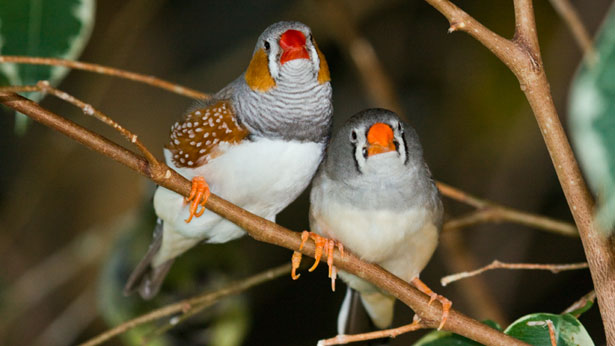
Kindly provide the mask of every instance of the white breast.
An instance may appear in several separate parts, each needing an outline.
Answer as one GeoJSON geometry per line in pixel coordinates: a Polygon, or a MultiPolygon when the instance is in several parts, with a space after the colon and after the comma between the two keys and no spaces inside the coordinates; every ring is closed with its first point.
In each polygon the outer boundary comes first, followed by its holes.
{"type": "Polygon", "coordinates": [[[394,211],[382,209],[367,210],[343,203],[337,203],[327,188],[327,183],[322,183],[319,188],[313,189],[311,197],[311,224],[312,230],[323,235],[340,241],[344,246],[363,259],[378,264],[400,277],[408,281],[419,274],[431,257],[437,245],[438,231],[433,222],[433,214],[425,208],[413,208],[402,211],[394,211]]]}
{"type": "MultiPolygon", "coordinates": [[[[188,179],[197,176],[204,176],[212,192],[262,217],[273,220],[278,213],[295,199],[308,185],[322,158],[324,144],[305,142],[274,140],[259,138],[253,141],[245,141],[238,145],[229,145],[220,148],[225,152],[199,168],[175,168],[188,179]]],[[[221,218],[214,213],[207,211],[200,218],[195,218],[187,225],[183,220],[188,217],[188,209],[183,204],[181,196],[171,192],[165,193],[157,191],[155,199],[156,212],[164,221],[173,223],[175,229],[186,236],[208,238],[210,242],[224,242],[242,235],[243,231],[229,222],[221,222],[221,218]]],[[[169,153],[165,151],[167,158],[169,153]]]]}

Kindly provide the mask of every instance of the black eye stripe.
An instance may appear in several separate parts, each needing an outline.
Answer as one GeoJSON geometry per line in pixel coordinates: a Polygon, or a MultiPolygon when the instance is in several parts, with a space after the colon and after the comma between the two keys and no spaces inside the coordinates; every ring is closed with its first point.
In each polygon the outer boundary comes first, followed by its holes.
{"type": "Polygon", "coordinates": [[[356,171],[360,174],[364,173],[361,171],[359,163],[356,155],[357,151],[357,146],[356,142],[351,142],[351,150],[352,148],[351,154],[354,164],[356,171]]]}
{"type": "Polygon", "coordinates": [[[408,152],[408,145],[405,136],[404,137],[403,134],[401,136],[403,144],[403,149],[406,156],[405,159],[404,165],[407,165],[409,161],[410,156],[408,152]]]}

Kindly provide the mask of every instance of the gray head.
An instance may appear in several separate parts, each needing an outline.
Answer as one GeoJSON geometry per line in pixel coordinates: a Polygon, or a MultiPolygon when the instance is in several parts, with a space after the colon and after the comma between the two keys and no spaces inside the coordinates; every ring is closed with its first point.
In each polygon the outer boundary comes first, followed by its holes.
{"type": "Polygon", "coordinates": [[[327,63],[316,44],[309,27],[303,23],[292,21],[282,21],[271,25],[259,36],[253,53],[253,57],[246,73],[246,81],[253,90],[266,91],[278,82],[284,69],[293,66],[303,69],[307,67],[315,78],[322,82],[329,81],[330,77],[327,63]]]}
{"type": "Polygon", "coordinates": [[[376,178],[381,175],[389,175],[415,168],[422,169],[424,165],[421,146],[415,130],[409,125],[401,121],[395,113],[384,109],[367,109],[352,116],[336,134],[330,143],[325,161],[324,168],[327,174],[333,179],[349,181],[356,177],[372,176],[376,178]]]}
{"type": "Polygon", "coordinates": [[[384,207],[394,209],[404,209],[417,205],[432,208],[437,212],[439,224],[441,220],[441,202],[430,172],[423,159],[422,149],[417,134],[411,126],[401,121],[395,113],[384,109],[367,109],[352,116],[334,136],[328,147],[324,162],[314,184],[322,183],[322,179],[330,179],[336,187],[331,190],[340,199],[345,200],[357,207],[384,207]]]}
{"type": "Polygon", "coordinates": [[[332,111],[330,78],[327,64],[323,54],[319,51],[308,27],[300,22],[279,22],[267,28],[258,39],[252,59],[244,75],[231,86],[233,106],[240,120],[248,129],[253,136],[324,143],[329,135],[332,111]]]}

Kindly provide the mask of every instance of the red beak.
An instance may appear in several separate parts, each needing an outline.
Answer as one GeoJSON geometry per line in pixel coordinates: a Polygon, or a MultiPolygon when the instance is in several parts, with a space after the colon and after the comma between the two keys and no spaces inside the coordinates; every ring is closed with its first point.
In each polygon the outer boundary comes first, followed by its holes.
{"type": "Polygon", "coordinates": [[[288,30],[282,34],[279,41],[279,44],[283,51],[280,59],[281,65],[289,61],[296,59],[309,59],[309,55],[305,46],[306,40],[305,36],[301,31],[295,30],[288,30]]]}

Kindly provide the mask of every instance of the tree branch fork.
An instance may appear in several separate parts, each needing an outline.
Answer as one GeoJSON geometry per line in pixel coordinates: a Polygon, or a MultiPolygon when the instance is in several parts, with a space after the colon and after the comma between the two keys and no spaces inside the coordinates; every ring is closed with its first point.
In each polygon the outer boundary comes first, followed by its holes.
{"type": "Polygon", "coordinates": [[[516,76],[534,114],[547,148],[560,183],[581,238],[598,298],[601,315],[605,329],[608,344],[615,344],[615,252],[612,246],[612,240],[600,231],[593,221],[594,202],[583,178],[581,172],[561,123],[551,95],[550,88],[543,66],[537,34],[532,0],[514,0],[515,24],[515,33],[511,41],[503,38],[481,24],[448,0],[425,0],[442,14],[450,23],[449,32],[464,31],[482,44],[501,60],[516,76]]]}

